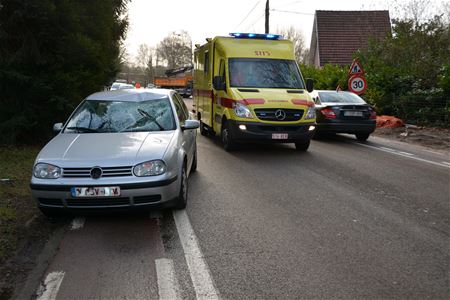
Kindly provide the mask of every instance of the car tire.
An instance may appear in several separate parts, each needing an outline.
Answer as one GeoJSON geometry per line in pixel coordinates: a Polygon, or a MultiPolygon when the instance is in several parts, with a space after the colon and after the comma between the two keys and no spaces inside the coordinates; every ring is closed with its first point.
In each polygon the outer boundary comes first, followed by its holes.
{"type": "Polygon", "coordinates": [[[175,209],[180,210],[185,209],[187,205],[188,187],[187,173],[185,165],[183,165],[181,179],[180,189],[176,204],[175,205],[175,209]]]}
{"type": "Polygon", "coordinates": [[[192,173],[196,172],[197,168],[197,148],[195,148],[194,152],[193,159],[191,167],[190,173],[192,173]]]}
{"type": "Polygon", "coordinates": [[[237,147],[236,143],[233,138],[231,132],[230,126],[228,122],[225,121],[221,129],[221,139],[223,147],[227,152],[235,150],[237,147]]]}
{"type": "Polygon", "coordinates": [[[356,137],[358,141],[363,142],[364,142],[369,138],[370,134],[355,134],[356,137]]]}
{"type": "Polygon", "coordinates": [[[306,140],[308,141],[295,142],[295,146],[297,151],[307,151],[310,145],[310,140],[306,140]]]}

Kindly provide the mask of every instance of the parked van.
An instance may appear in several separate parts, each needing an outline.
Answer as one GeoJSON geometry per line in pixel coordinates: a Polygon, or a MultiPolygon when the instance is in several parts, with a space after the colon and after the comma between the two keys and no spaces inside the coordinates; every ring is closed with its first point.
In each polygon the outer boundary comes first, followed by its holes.
{"type": "Polygon", "coordinates": [[[207,39],[207,43],[203,45],[196,45],[194,56],[194,90],[193,97],[202,135],[220,135],[224,148],[228,151],[234,149],[240,143],[252,141],[295,143],[296,149],[303,151],[308,149],[315,127],[315,114],[314,103],[307,92],[313,89],[312,80],[304,81],[294,56],[294,46],[290,40],[282,39],[280,35],[232,33],[229,37],[216,37],[212,39],[207,39]]]}

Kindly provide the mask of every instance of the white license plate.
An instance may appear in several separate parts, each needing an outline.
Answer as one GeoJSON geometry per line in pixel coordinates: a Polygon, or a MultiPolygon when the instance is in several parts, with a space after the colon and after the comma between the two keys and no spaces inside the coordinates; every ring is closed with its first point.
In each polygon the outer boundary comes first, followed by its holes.
{"type": "Polygon", "coordinates": [[[272,139],[288,139],[288,134],[286,133],[273,133],[272,135],[272,139]]]}
{"type": "Polygon", "coordinates": [[[120,187],[114,186],[112,187],[75,187],[71,188],[71,191],[72,197],[115,197],[120,196],[120,187]]]}
{"type": "Polygon", "coordinates": [[[361,117],[363,116],[363,112],[361,111],[344,111],[344,116],[357,116],[361,117]]]}

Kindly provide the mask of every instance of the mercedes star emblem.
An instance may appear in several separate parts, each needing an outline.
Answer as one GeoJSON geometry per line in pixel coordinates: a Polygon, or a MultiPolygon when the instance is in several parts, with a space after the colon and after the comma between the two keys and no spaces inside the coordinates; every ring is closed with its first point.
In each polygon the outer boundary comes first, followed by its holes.
{"type": "Polygon", "coordinates": [[[276,119],[281,121],[285,119],[286,117],[286,113],[282,110],[280,109],[276,111],[275,114],[276,119]]]}

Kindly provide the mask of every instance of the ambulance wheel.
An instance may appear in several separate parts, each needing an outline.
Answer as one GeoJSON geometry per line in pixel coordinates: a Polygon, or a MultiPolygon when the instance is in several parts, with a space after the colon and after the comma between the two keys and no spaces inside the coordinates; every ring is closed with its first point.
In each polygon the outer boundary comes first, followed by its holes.
{"type": "Polygon", "coordinates": [[[310,143],[310,140],[306,141],[298,142],[295,142],[295,146],[297,151],[307,151],[309,147],[310,143]]]}
{"type": "Polygon", "coordinates": [[[178,210],[185,209],[187,205],[188,190],[188,187],[187,172],[185,164],[183,166],[181,180],[179,195],[177,201],[174,208],[178,210]]]}
{"type": "Polygon", "coordinates": [[[205,126],[205,125],[201,120],[200,123],[200,131],[201,135],[206,136],[208,136],[208,131],[205,126]]]}
{"type": "Polygon", "coordinates": [[[229,123],[225,121],[222,126],[221,133],[221,139],[223,147],[227,152],[231,151],[236,149],[236,143],[234,140],[232,136],[230,127],[229,123]]]}

